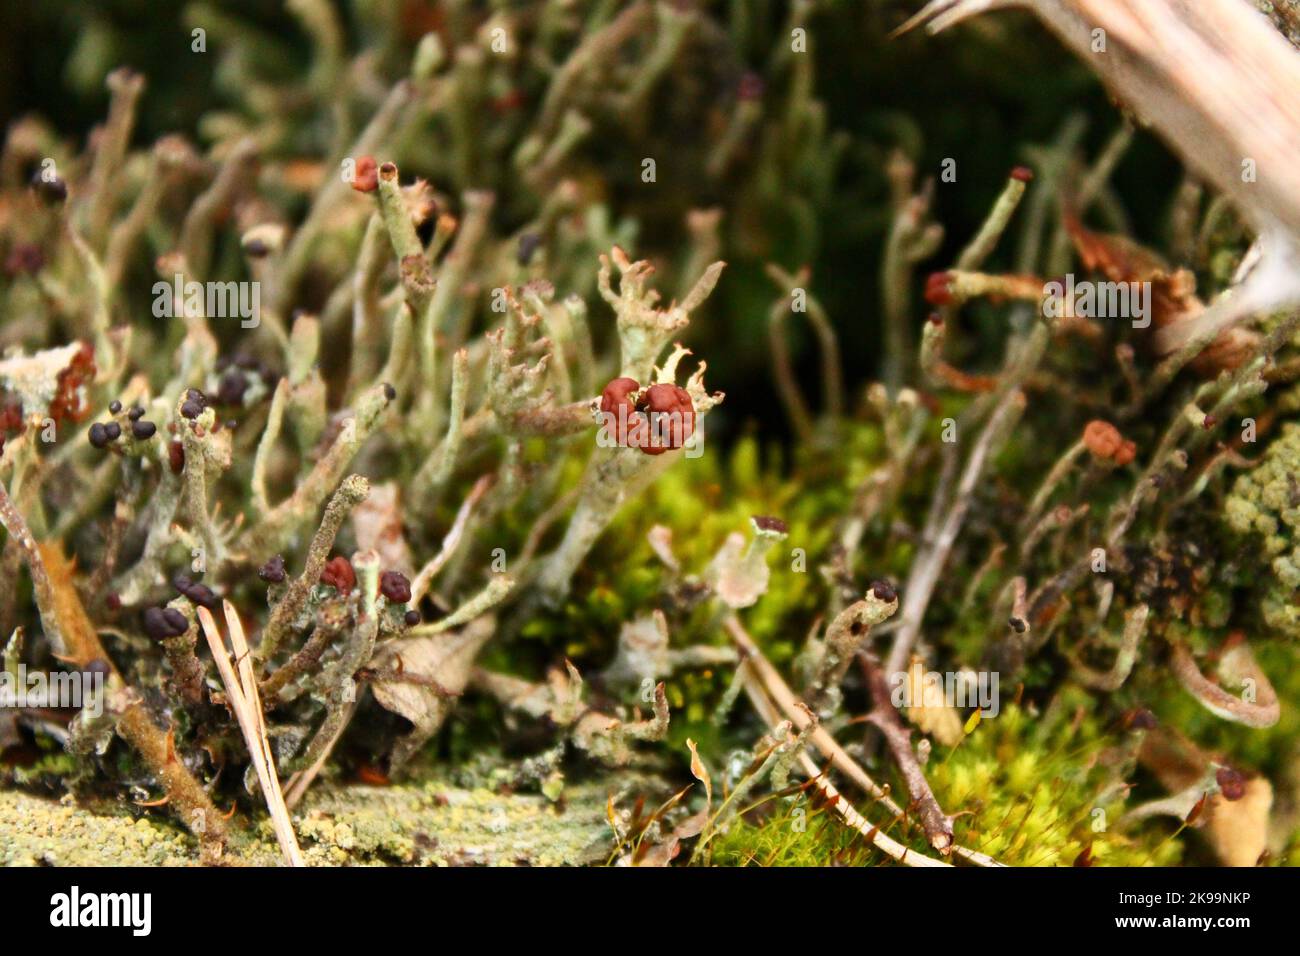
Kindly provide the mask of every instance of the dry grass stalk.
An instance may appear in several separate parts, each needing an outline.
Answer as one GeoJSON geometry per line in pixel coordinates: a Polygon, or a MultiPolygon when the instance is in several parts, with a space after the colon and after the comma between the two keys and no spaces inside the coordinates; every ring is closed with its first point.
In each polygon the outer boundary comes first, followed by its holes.
{"type": "Polygon", "coordinates": [[[250,653],[238,614],[229,601],[223,601],[223,607],[236,663],[233,667],[219,628],[211,613],[204,607],[197,608],[202,628],[223,681],[228,699],[241,729],[267,805],[278,842],[288,864],[296,867],[307,866],[296,839],[280,785],[268,739],[250,653]]]}

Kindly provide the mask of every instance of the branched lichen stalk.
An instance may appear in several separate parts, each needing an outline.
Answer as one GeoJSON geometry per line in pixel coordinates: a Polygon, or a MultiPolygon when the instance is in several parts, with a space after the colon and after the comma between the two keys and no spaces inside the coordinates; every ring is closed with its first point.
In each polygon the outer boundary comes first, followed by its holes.
{"type": "Polygon", "coordinates": [[[290,497],[273,508],[260,523],[249,530],[241,541],[242,550],[248,555],[255,547],[258,552],[277,550],[294,537],[314,516],[322,501],[337,485],[357,452],[373,431],[381,415],[390,403],[389,386],[377,384],[361,395],[351,416],[345,420],[339,433],[328,450],[300,483],[290,497]]]}
{"type": "Polygon", "coordinates": [[[303,572],[290,586],[273,609],[263,632],[257,655],[264,663],[272,660],[298,617],[311,591],[318,583],[338,531],[347,516],[355,506],[369,496],[369,483],[363,476],[353,475],[343,481],[327,505],[320,524],[312,540],[303,572]]]}

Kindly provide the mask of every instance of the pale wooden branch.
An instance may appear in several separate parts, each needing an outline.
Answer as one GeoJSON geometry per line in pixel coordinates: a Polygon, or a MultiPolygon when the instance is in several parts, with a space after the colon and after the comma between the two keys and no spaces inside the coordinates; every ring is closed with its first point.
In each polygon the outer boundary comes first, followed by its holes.
{"type": "Polygon", "coordinates": [[[485,475],[477,481],[461,505],[453,522],[442,542],[439,551],[416,575],[411,586],[410,606],[416,607],[427,592],[432,581],[457,549],[467,526],[473,510],[492,485],[493,479],[491,475],[485,475]]]}
{"type": "MultiPolygon", "coordinates": [[[[762,719],[774,729],[784,718],[802,732],[812,721],[806,707],[801,704],[734,615],[730,615],[722,622],[743,658],[736,671],[737,679],[762,719]]],[[[801,765],[844,821],[872,840],[874,845],[901,863],[919,866],[944,866],[948,864],[908,849],[883,835],[849,804],[823,776],[816,763],[804,750],[800,755],[801,765]]],[[[814,746],[857,786],[875,798],[895,818],[903,816],[902,808],[841,748],[824,728],[816,725],[809,736],[814,746]]],[[[977,866],[998,867],[1003,866],[987,854],[959,845],[952,845],[951,854],[977,866]]]]}
{"type": "Polygon", "coordinates": [[[210,612],[204,607],[198,607],[198,616],[250,754],[281,850],[290,866],[307,866],[297,842],[281,790],[273,756],[267,736],[250,653],[238,614],[229,601],[223,601],[223,608],[238,669],[233,666],[218,627],[210,612]]]}
{"type": "MultiPolygon", "coordinates": [[[[820,792],[822,797],[845,824],[858,831],[874,846],[901,864],[920,867],[949,866],[942,861],[911,850],[882,832],[880,828],[858,812],[827,778],[823,772],[805,750],[799,753],[799,762],[806,776],[820,792]]],[[[759,654],[742,660],[738,667],[737,676],[752,704],[765,723],[774,728],[781,724],[783,719],[781,711],[769,696],[756,663],[763,660],[759,654]]],[[[804,717],[808,723],[807,712],[795,707],[804,717]]],[[[817,728],[813,735],[825,732],[817,728]]]]}
{"type": "Polygon", "coordinates": [[[952,818],[943,811],[934,795],[912,748],[909,731],[904,725],[890,698],[889,690],[876,658],[865,652],[858,655],[872,699],[872,708],[867,720],[881,731],[905,780],[909,793],[930,843],[938,851],[946,855],[950,852],[953,842],[952,818]]]}
{"type": "MultiPolygon", "coordinates": [[[[913,564],[904,587],[901,622],[894,638],[886,666],[887,676],[904,671],[919,633],[926,609],[943,568],[961,530],[977,485],[987,463],[994,456],[1025,408],[1026,400],[1022,392],[1017,389],[1008,392],[999,402],[973,447],[952,501],[931,539],[929,520],[921,551],[913,564]]],[[[933,506],[942,507],[944,503],[937,491],[933,506]]],[[[932,519],[940,512],[931,510],[932,519]]]]}

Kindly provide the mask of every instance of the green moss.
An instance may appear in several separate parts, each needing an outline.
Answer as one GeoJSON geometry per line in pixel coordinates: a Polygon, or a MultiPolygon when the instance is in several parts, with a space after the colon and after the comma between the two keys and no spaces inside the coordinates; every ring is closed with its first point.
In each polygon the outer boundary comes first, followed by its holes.
{"type": "Polygon", "coordinates": [[[953,825],[957,842],[985,852],[1008,865],[1069,866],[1089,847],[1096,865],[1170,865],[1178,862],[1182,848],[1176,841],[1162,842],[1163,834],[1121,833],[1116,824],[1125,809],[1106,770],[1105,751],[1119,742],[1107,733],[1090,695],[1067,690],[1047,714],[1036,714],[1023,705],[1004,706],[996,717],[983,720],[956,748],[946,753],[937,746],[926,769],[938,802],[950,814],[958,816],[953,825]]]}
{"type": "Polygon", "coordinates": [[[706,862],[712,865],[810,867],[833,865],[866,865],[891,862],[871,846],[861,834],[844,826],[830,810],[812,808],[806,798],[789,798],[774,798],[766,816],[757,822],[740,817],[710,841],[706,862]]]}

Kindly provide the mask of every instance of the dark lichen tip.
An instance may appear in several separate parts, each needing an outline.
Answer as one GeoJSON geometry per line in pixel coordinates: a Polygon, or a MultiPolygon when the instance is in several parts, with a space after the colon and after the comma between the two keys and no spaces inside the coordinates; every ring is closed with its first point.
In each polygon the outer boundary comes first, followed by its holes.
{"type": "Polygon", "coordinates": [[[1015,616],[1008,618],[1008,626],[1017,633],[1021,634],[1025,632],[1027,628],[1027,622],[1022,618],[1015,616]]]}
{"type": "Polygon", "coordinates": [[[38,170],[31,178],[30,185],[40,199],[47,204],[60,204],[67,200],[68,194],[68,188],[66,182],[57,176],[48,178],[44,175],[44,170],[38,170]]]}
{"type": "Polygon", "coordinates": [[[119,400],[113,400],[109,405],[109,409],[110,413],[115,415],[121,412],[122,404],[119,400]]]}
{"type": "Polygon", "coordinates": [[[286,577],[285,563],[282,555],[276,554],[259,568],[258,575],[261,580],[270,583],[282,583],[286,577]]]}
{"type": "Polygon", "coordinates": [[[188,631],[188,622],[184,614],[174,608],[150,607],[143,612],[143,625],[145,632],[151,639],[161,640],[182,635],[188,631]]]}
{"type": "Polygon", "coordinates": [[[784,520],[773,516],[755,515],[752,519],[756,527],[760,530],[774,532],[781,534],[788,534],[788,525],[784,520]]]}
{"type": "Polygon", "coordinates": [[[380,591],[387,600],[393,603],[407,603],[411,597],[411,590],[410,583],[407,577],[399,571],[390,570],[382,573],[379,582],[380,591]]]}
{"type": "Polygon", "coordinates": [[[106,447],[110,441],[106,427],[103,423],[93,423],[88,430],[88,438],[92,446],[98,449],[102,449],[106,447]]]}
{"type": "Polygon", "coordinates": [[[142,407],[137,405],[132,407],[128,412],[128,419],[133,422],[137,421],[142,418],[145,413],[145,409],[142,407]]]}
{"type": "Polygon", "coordinates": [[[194,581],[186,575],[178,574],[173,580],[173,586],[177,592],[186,597],[194,604],[213,610],[221,603],[219,597],[209,586],[194,581]]]}
{"type": "Polygon", "coordinates": [[[155,423],[148,421],[142,421],[138,420],[131,423],[131,429],[133,437],[138,440],[146,440],[154,436],[157,430],[155,423]]]}
{"type": "Polygon", "coordinates": [[[875,580],[871,586],[871,592],[876,599],[886,603],[890,603],[897,600],[897,590],[891,583],[885,580],[875,580]]]}
{"type": "Polygon", "coordinates": [[[386,400],[389,402],[396,400],[397,396],[397,392],[394,386],[389,383],[383,383],[383,389],[386,400]]]}
{"type": "Polygon", "coordinates": [[[519,238],[516,253],[517,262],[521,266],[528,266],[542,243],[541,235],[532,232],[523,234],[519,238]]]}
{"type": "Polygon", "coordinates": [[[242,370],[235,368],[224,372],[218,382],[216,398],[218,404],[226,406],[241,406],[243,402],[248,383],[247,377],[242,370]]]}
{"type": "Polygon", "coordinates": [[[1224,766],[1217,770],[1215,776],[1216,781],[1224,798],[1229,801],[1234,802],[1241,799],[1245,795],[1247,784],[1246,777],[1239,771],[1232,767],[1224,766]]]}
{"type": "Polygon", "coordinates": [[[96,656],[86,663],[82,669],[82,672],[90,676],[95,677],[108,678],[112,671],[111,665],[104,659],[96,656]]]}
{"type": "Polygon", "coordinates": [[[407,611],[403,618],[405,624],[409,627],[413,627],[417,625],[421,622],[421,615],[419,611],[413,609],[407,611]]]}
{"type": "Polygon", "coordinates": [[[104,424],[104,431],[108,441],[116,441],[121,435],[122,430],[120,424],[116,422],[109,422],[104,424]]]}
{"type": "Polygon", "coordinates": [[[36,275],[44,268],[46,261],[45,255],[40,246],[30,243],[16,243],[5,259],[4,270],[6,275],[13,277],[24,274],[31,275],[36,275]]]}
{"type": "Polygon", "coordinates": [[[1146,708],[1136,708],[1128,713],[1125,718],[1125,723],[1128,729],[1132,730],[1143,731],[1155,729],[1159,723],[1153,712],[1146,708]]]}
{"type": "Polygon", "coordinates": [[[1027,184],[1032,181],[1034,177],[1034,173],[1031,168],[1022,165],[1014,167],[1009,174],[1011,179],[1027,184]]]}

